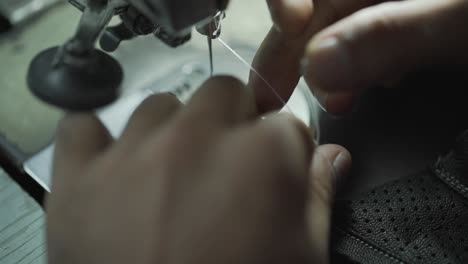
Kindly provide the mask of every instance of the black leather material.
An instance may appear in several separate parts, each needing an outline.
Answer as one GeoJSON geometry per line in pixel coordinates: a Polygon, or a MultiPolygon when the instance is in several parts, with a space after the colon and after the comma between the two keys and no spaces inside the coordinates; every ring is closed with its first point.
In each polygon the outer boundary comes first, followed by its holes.
{"type": "Polygon", "coordinates": [[[434,170],[437,176],[447,184],[463,196],[468,199],[468,155],[468,131],[465,131],[459,138],[455,147],[453,151],[443,158],[438,161],[435,166],[434,170]]]}
{"type": "Polygon", "coordinates": [[[409,75],[396,85],[390,88],[378,87],[364,90],[358,97],[354,110],[347,114],[339,117],[324,113],[320,116],[320,144],[338,144],[347,148],[353,156],[353,164],[351,173],[344,179],[345,183],[338,194],[341,198],[354,199],[363,193],[388,182],[414,173],[431,164],[442,154],[447,153],[453,145],[456,138],[462,131],[468,128],[468,113],[466,92],[468,81],[468,66],[456,68],[439,67],[435,69],[427,69],[409,75]]]}
{"type": "Polygon", "coordinates": [[[338,200],[334,217],[334,230],[333,249],[339,254],[356,263],[468,263],[468,132],[460,137],[453,151],[441,158],[431,167],[413,175],[393,181],[377,188],[353,200],[338,200]]]}

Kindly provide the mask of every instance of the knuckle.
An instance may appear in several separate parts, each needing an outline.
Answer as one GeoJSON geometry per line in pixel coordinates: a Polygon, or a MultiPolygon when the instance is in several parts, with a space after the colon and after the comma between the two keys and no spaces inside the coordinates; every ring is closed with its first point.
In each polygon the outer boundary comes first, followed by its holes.
{"type": "Polygon", "coordinates": [[[236,78],[228,76],[217,76],[206,81],[201,87],[193,96],[189,102],[187,109],[190,110],[196,109],[198,110],[194,113],[210,111],[210,112],[217,111],[212,109],[214,105],[218,106],[219,113],[213,113],[213,115],[229,117],[229,119],[235,119],[250,113],[254,110],[255,104],[253,93],[253,91],[236,78]]]}
{"type": "Polygon", "coordinates": [[[177,107],[181,105],[181,103],[175,95],[168,93],[163,93],[161,94],[151,95],[143,101],[136,111],[136,113],[140,113],[148,111],[152,111],[157,108],[173,108],[177,107]]]}
{"type": "Polygon", "coordinates": [[[229,87],[237,88],[241,88],[245,86],[240,80],[232,76],[224,75],[220,75],[222,76],[217,76],[210,79],[205,83],[208,84],[222,84],[229,87]]]}
{"type": "Polygon", "coordinates": [[[208,80],[203,86],[206,89],[214,90],[218,93],[222,88],[223,93],[230,98],[237,99],[245,97],[250,96],[249,90],[245,88],[247,87],[240,80],[234,77],[230,76],[218,76],[208,80]]]}
{"type": "Polygon", "coordinates": [[[153,95],[149,98],[155,102],[153,103],[160,103],[170,105],[180,105],[181,103],[177,97],[177,96],[171,93],[160,93],[162,94],[153,95]]]}

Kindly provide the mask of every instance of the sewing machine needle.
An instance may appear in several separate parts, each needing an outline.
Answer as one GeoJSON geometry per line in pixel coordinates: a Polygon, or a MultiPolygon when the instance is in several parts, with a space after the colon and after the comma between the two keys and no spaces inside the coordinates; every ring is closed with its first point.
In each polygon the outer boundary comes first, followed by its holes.
{"type": "Polygon", "coordinates": [[[213,59],[212,42],[212,38],[209,36],[207,36],[208,42],[209,53],[210,67],[210,75],[212,78],[214,69],[213,63],[213,59]]]}

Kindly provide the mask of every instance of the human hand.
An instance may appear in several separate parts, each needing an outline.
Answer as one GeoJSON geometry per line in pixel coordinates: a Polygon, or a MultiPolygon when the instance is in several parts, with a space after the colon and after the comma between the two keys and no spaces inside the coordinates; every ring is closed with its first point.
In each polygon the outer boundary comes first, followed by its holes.
{"type": "MultiPolygon", "coordinates": [[[[354,99],[362,89],[393,82],[416,70],[436,65],[468,65],[468,31],[464,28],[468,22],[468,0],[420,0],[387,2],[380,0],[353,0],[347,1],[325,0],[268,0],[275,26],[267,36],[254,61],[254,68],[286,99],[290,96],[302,73],[317,98],[326,109],[333,113],[345,112],[352,107],[354,99]]],[[[255,89],[259,111],[268,111],[281,107],[280,103],[260,77],[251,74],[250,85],[255,89]]]]}
{"type": "Polygon", "coordinates": [[[47,235],[49,263],[112,263],[159,264],[184,263],[306,263],[313,258],[318,263],[326,263],[328,255],[328,233],[330,222],[330,207],[333,200],[335,177],[341,177],[350,166],[350,154],[341,147],[332,145],[317,147],[313,145],[311,132],[297,119],[282,114],[260,119],[256,112],[253,93],[234,78],[218,77],[207,81],[187,105],[183,107],[173,95],[158,95],[150,97],[135,111],[120,139],[115,142],[95,116],[88,114],[73,114],[66,117],[59,126],[54,160],[52,192],[47,200],[47,235]]]}

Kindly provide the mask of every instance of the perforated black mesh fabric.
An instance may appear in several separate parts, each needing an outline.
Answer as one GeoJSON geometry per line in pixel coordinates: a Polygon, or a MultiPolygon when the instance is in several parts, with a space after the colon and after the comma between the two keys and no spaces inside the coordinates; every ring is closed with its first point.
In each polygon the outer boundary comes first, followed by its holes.
{"type": "MultiPolygon", "coordinates": [[[[335,240],[334,248],[340,253],[359,263],[468,263],[468,189],[464,184],[468,178],[465,174],[468,156],[456,150],[440,160],[433,168],[411,176],[394,181],[362,195],[359,199],[351,201],[339,201],[335,213],[335,240]]],[[[464,146],[457,149],[468,149],[464,146]]]]}

